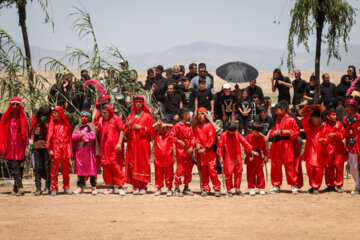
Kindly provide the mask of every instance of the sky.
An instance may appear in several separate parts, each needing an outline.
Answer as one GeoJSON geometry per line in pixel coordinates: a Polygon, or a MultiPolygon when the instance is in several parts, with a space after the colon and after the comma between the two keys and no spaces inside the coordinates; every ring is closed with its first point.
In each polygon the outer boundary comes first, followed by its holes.
{"type": "MultiPolygon", "coordinates": [[[[44,48],[58,50],[65,50],[66,46],[78,46],[84,48],[91,48],[91,42],[79,39],[72,31],[71,25],[75,18],[68,15],[76,10],[72,6],[87,10],[90,15],[94,26],[97,39],[101,47],[115,45],[124,53],[140,53],[158,51],[164,51],[175,46],[188,44],[199,41],[207,41],[230,46],[253,46],[268,47],[278,49],[286,49],[288,31],[290,23],[290,10],[294,4],[294,0],[185,0],[181,1],[165,0],[69,0],[49,0],[49,12],[54,21],[55,26],[53,30],[50,24],[44,24],[44,15],[37,1],[33,0],[27,7],[27,24],[30,44],[44,48]]],[[[18,24],[18,16],[16,8],[3,9],[0,12],[0,27],[9,33],[17,42],[22,42],[21,30],[18,24]]],[[[360,27],[354,26],[349,43],[360,44],[360,27]]],[[[360,0],[350,0],[347,2],[360,9],[360,0]]],[[[358,26],[360,22],[360,11],[356,18],[358,26]]],[[[314,46],[314,38],[311,39],[310,46],[314,46]]],[[[298,49],[303,52],[303,47],[298,49]]]]}

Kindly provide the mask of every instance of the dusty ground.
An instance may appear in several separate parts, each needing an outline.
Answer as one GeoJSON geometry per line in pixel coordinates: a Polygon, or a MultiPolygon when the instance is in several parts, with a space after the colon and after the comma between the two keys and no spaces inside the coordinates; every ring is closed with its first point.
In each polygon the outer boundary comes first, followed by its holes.
{"type": "MultiPolygon", "coordinates": [[[[25,188],[27,192],[24,197],[17,197],[9,195],[13,185],[9,184],[0,187],[0,239],[221,239],[351,239],[360,239],[358,224],[360,220],[360,196],[352,196],[348,191],[342,194],[334,193],[325,193],[315,196],[305,192],[308,188],[307,181],[302,193],[295,196],[290,194],[290,187],[284,184],[280,194],[250,197],[247,193],[246,175],[244,174],[241,188],[247,196],[229,198],[224,195],[220,198],[195,196],[182,198],[161,196],[157,197],[153,196],[154,188],[153,183],[149,186],[150,193],[144,196],[133,196],[131,186],[126,190],[129,195],[122,197],[116,194],[107,196],[102,194],[91,196],[88,189],[86,194],[68,196],[60,195],[55,197],[47,196],[33,197],[34,186],[32,182],[26,181],[25,188]]],[[[199,193],[198,175],[194,175],[192,190],[199,193]]],[[[353,187],[353,179],[345,180],[344,190],[350,191],[353,187]]],[[[75,190],[75,176],[71,175],[72,182],[71,190],[75,190]]],[[[270,189],[270,182],[267,182],[266,190],[270,189]]],[[[101,178],[98,183],[103,184],[101,178]]],[[[105,188],[98,190],[103,192],[105,188]]]]}

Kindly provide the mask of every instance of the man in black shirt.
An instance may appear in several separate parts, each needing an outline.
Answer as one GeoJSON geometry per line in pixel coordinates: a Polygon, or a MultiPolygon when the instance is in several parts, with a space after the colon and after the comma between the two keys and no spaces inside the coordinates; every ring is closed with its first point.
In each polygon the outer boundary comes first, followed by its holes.
{"type": "Polygon", "coordinates": [[[253,95],[255,95],[255,94],[259,96],[260,101],[263,102],[264,98],[263,92],[261,88],[262,87],[257,86],[256,83],[256,79],[250,81],[250,84],[246,89],[248,93],[248,99],[251,100],[253,95]]]}
{"type": "Polygon", "coordinates": [[[181,108],[183,107],[182,96],[181,94],[175,91],[175,85],[173,84],[169,84],[168,87],[167,94],[165,95],[160,95],[156,96],[165,106],[165,118],[168,123],[175,123],[179,121],[179,117],[178,113],[181,108]]]}
{"type": "Polygon", "coordinates": [[[272,88],[272,92],[275,92],[277,88],[279,92],[278,98],[278,102],[283,101],[281,100],[286,100],[289,105],[290,103],[290,94],[289,89],[293,87],[292,86],[290,79],[288,77],[284,77],[281,72],[280,69],[275,69],[273,73],[273,77],[271,79],[272,88]]]}
{"type": "Polygon", "coordinates": [[[206,79],[202,77],[200,77],[198,82],[199,88],[196,92],[195,95],[195,111],[193,112],[196,112],[198,108],[203,107],[207,109],[208,110],[208,114],[212,119],[214,115],[214,102],[213,95],[211,91],[211,90],[206,88],[206,79]]]}
{"type": "Polygon", "coordinates": [[[292,84],[294,89],[294,93],[292,102],[293,106],[300,104],[301,100],[302,98],[303,100],[305,90],[307,85],[307,83],[305,80],[301,79],[301,74],[300,70],[296,70],[294,74],[295,76],[295,80],[293,80],[292,84]]]}
{"type": "Polygon", "coordinates": [[[191,82],[192,78],[198,75],[197,72],[197,67],[196,63],[191,63],[189,66],[189,71],[186,75],[187,79],[188,77],[191,82]]]}
{"type": "Polygon", "coordinates": [[[324,83],[320,84],[320,93],[321,97],[320,101],[326,103],[327,103],[326,107],[336,104],[336,88],[335,84],[331,83],[329,74],[325,73],[322,76],[323,82],[324,83]]]}

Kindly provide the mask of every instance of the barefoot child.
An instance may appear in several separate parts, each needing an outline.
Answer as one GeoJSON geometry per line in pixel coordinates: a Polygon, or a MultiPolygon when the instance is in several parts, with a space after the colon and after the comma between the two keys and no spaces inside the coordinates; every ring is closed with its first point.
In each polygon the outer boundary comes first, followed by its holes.
{"type": "Polygon", "coordinates": [[[183,194],[192,196],[193,194],[188,186],[192,179],[192,175],[193,161],[189,154],[193,154],[193,149],[195,144],[193,131],[191,125],[187,123],[189,122],[191,117],[189,109],[184,108],[179,111],[179,115],[181,119],[181,121],[175,124],[169,132],[169,136],[172,142],[176,144],[176,153],[177,167],[175,175],[175,195],[181,197],[183,196],[183,194]],[[183,192],[180,191],[179,187],[182,183],[181,178],[184,177],[184,182],[185,186],[183,192]]]}
{"type": "Polygon", "coordinates": [[[241,181],[242,169],[241,149],[240,145],[241,143],[246,151],[254,155],[258,155],[258,153],[252,150],[252,146],[247,142],[237,130],[236,124],[234,120],[230,120],[225,124],[226,131],[221,134],[218,145],[217,153],[220,158],[220,164],[224,165],[223,170],[224,168],[225,179],[227,191],[227,196],[232,197],[232,188],[235,187],[236,189],[236,194],[240,196],[244,196],[243,195],[240,189],[241,181]],[[234,185],[233,182],[233,177],[234,179],[234,185]]]}
{"type": "Polygon", "coordinates": [[[250,125],[250,134],[247,135],[246,140],[252,147],[253,150],[257,152],[260,156],[253,156],[248,152],[245,160],[245,164],[247,164],[247,176],[248,186],[250,190],[249,195],[251,196],[255,196],[255,187],[259,188],[259,195],[265,195],[265,182],[263,169],[264,163],[268,162],[267,161],[267,154],[268,152],[264,136],[261,135],[264,125],[258,122],[255,122],[250,125]],[[264,161],[262,157],[262,156],[264,156],[264,161]]]}
{"type": "Polygon", "coordinates": [[[327,148],[328,142],[326,138],[325,128],[321,124],[321,113],[325,109],[322,109],[320,105],[310,105],[310,106],[303,108],[300,112],[304,117],[301,122],[304,129],[306,133],[306,143],[304,152],[301,157],[302,160],[306,161],[306,165],[307,173],[309,180],[309,184],[311,187],[308,191],[312,194],[318,194],[322,183],[324,167],[325,167],[326,161],[327,148]]]}
{"type": "Polygon", "coordinates": [[[51,179],[51,195],[56,197],[58,189],[58,177],[59,167],[61,163],[61,170],[63,177],[63,185],[64,193],[70,195],[69,184],[70,179],[69,176],[69,158],[73,156],[72,147],[72,129],[69,123],[62,107],[57,106],[54,107],[48,129],[47,144],[47,148],[51,161],[51,167],[50,171],[51,179]]]}
{"type": "Polygon", "coordinates": [[[13,97],[7,110],[4,114],[1,119],[0,128],[0,156],[4,156],[4,158],[7,162],[10,172],[14,179],[14,187],[11,195],[22,196],[24,195],[23,186],[22,182],[25,158],[29,154],[29,150],[28,127],[27,118],[23,107],[21,103],[21,99],[18,97],[13,97]]]}
{"type": "Polygon", "coordinates": [[[75,171],[78,176],[77,189],[73,192],[76,194],[82,193],[85,186],[85,177],[90,175],[90,181],[92,188],[92,196],[97,194],[96,186],[97,174],[96,151],[99,156],[99,150],[97,141],[96,136],[97,133],[95,125],[91,122],[92,114],[90,110],[83,110],[80,114],[81,122],[75,126],[72,137],[73,140],[76,145],[75,162],[75,171]]]}
{"type": "Polygon", "coordinates": [[[165,179],[166,188],[168,188],[167,193],[168,198],[173,195],[172,189],[172,185],[174,177],[174,172],[173,167],[174,163],[173,150],[173,144],[170,140],[167,134],[169,129],[174,125],[170,124],[166,124],[161,121],[157,121],[153,126],[152,137],[154,141],[154,154],[155,176],[155,186],[157,189],[155,193],[155,197],[161,195],[161,189],[164,185],[163,183],[165,179]],[[158,127],[158,132],[156,131],[155,127],[158,127]]]}

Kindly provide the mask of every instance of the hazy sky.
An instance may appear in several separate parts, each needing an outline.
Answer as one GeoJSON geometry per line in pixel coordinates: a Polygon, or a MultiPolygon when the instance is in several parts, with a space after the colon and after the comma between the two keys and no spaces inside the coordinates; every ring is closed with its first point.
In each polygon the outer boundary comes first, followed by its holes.
{"type": "MultiPolygon", "coordinates": [[[[43,24],[44,15],[41,10],[37,1],[28,4],[27,11],[27,22],[30,44],[50,49],[65,50],[66,46],[71,45],[81,46],[87,49],[90,45],[85,41],[81,41],[72,33],[71,24],[74,19],[68,15],[74,11],[73,6],[86,9],[90,14],[100,46],[116,45],[123,53],[137,53],[166,50],[174,46],[187,44],[198,41],[208,41],[232,46],[251,45],[282,49],[286,48],[288,30],[290,22],[290,11],[295,1],[285,0],[186,0],[181,1],[165,0],[127,0],[49,0],[49,11],[54,20],[55,28],[53,32],[50,24],[43,24]],[[274,24],[274,20],[280,22],[280,24],[274,24]]],[[[12,35],[16,41],[22,42],[21,30],[18,24],[18,17],[16,8],[0,9],[0,27],[12,35]]],[[[360,27],[358,25],[353,28],[350,43],[360,43],[360,27]]],[[[356,0],[349,1],[355,7],[360,8],[360,2],[356,0]]],[[[360,23],[360,15],[358,11],[357,24],[360,23]]]]}

